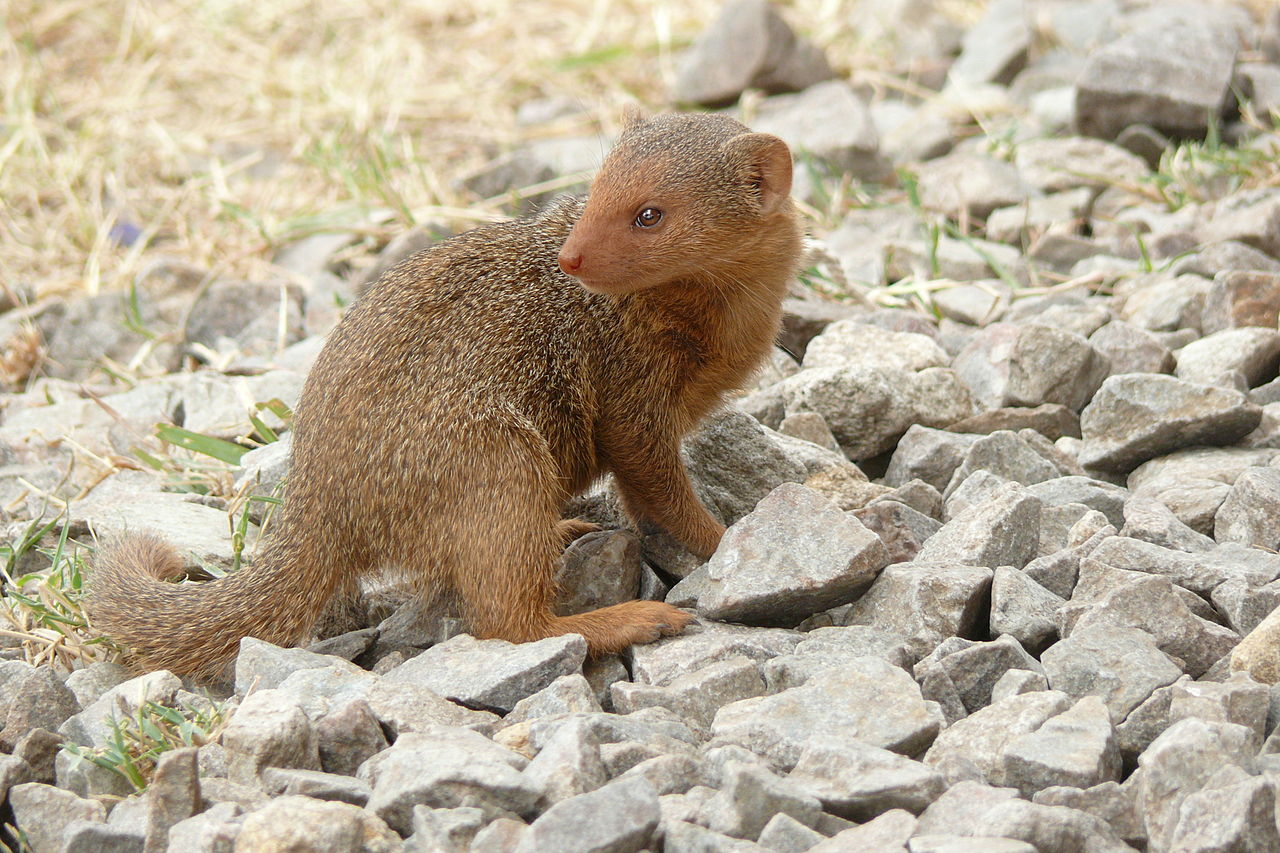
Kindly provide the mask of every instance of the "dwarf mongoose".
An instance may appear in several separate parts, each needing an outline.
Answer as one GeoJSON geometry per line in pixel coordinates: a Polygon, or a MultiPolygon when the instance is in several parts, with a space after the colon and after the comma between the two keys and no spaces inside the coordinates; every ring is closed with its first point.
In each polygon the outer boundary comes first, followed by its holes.
{"type": "Polygon", "coordinates": [[[629,515],[658,523],[700,556],[711,555],[725,530],[695,497],[679,454],[680,439],[763,361],[778,332],[781,300],[798,263],[802,232],[790,197],[791,155],[783,141],[717,115],[670,115],[647,120],[631,117],[584,199],[559,199],[537,216],[478,228],[417,254],[386,273],[333,330],[307,379],[293,426],[293,454],[285,504],[253,564],[235,574],[199,585],[165,583],[182,573],[172,546],[150,534],[136,533],[101,551],[89,576],[93,624],[130,650],[138,665],[205,677],[219,673],[247,635],[285,646],[302,640],[335,595],[352,593],[362,573],[396,569],[422,588],[444,583],[456,589],[474,635],[520,642],[568,633],[582,634],[595,655],[681,631],[691,616],[663,602],[636,600],[573,616],[554,616],[554,574],[565,540],[595,526],[560,518],[567,499],[612,471],[629,515]]]}

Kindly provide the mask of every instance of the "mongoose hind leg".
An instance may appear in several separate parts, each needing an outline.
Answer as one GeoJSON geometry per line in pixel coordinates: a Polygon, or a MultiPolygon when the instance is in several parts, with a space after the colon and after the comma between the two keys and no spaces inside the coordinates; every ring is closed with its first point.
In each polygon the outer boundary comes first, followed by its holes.
{"type": "Polygon", "coordinates": [[[562,552],[565,525],[559,514],[562,495],[558,495],[556,470],[545,444],[525,435],[509,435],[496,452],[484,456],[485,471],[472,471],[472,486],[454,507],[455,552],[451,555],[453,583],[462,598],[475,636],[523,642],[570,633],[582,634],[592,655],[612,653],[634,643],[648,642],[683,629],[692,616],[663,602],[633,601],[563,618],[552,613],[557,593],[555,575],[562,552]]]}

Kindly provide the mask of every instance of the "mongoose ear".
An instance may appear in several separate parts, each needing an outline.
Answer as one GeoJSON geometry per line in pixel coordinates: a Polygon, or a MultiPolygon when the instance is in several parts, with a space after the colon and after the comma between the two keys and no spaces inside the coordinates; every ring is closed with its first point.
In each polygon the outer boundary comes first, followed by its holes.
{"type": "Polygon", "coordinates": [[[776,212],[789,197],[792,183],[792,158],[788,146],[778,137],[763,133],[746,133],[731,139],[725,147],[730,156],[741,165],[748,180],[758,190],[761,216],[769,216],[776,212]]]}
{"type": "Polygon", "coordinates": [[[622,125],[624,130],[629,130],[643,123],[648,120],[648,115],[642,108],[635,104],[631,103],[624,106],[622,114],[622,125]]]}

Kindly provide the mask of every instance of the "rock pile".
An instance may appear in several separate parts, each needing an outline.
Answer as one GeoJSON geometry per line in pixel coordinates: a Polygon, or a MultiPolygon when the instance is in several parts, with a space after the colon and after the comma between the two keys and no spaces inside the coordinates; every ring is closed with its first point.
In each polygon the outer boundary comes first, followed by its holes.
{"type": "MultiPolygon", "coordinates": [[[[372,596],[364,625],[302,651],[243,641],[218,741],[164,753],[143,796],[120,775],[57,746],[109,747],[112,724],[147,705],[213,707],[166,671],[137,676],[104,662],[65,675],[17,660],[0,661],[0,793],[31,850],[530,851],[859,851],[929,853],[1279,851],[1280,733],[1280,195],[1274,171],[1280,136],[1249,119],[1280,107],[1280,13],[1260,24],[1235,5],[999,0],[964,34],[926,3],[865,4],[863,26],[896,37],[904,70],[938,91],[927,99],[867,98],[762,0],[740,0],[691,49],[674,94],[679,101],[721,106],[752,86],[766,93],[749,120],[791,142],[801,162],[797,193],[817,208],[845,175],[884,184],[883,202],[854,210],[816,239],[808,277],[838,300],[799,286],[787,303],[783,344],[754,386],[688,440],[684,453],[701,498],[730,528],[714,558],[701,564],[658,529],[628,530],[607,481],[568,508],[609,528],[572,544],[561,573],[567,611],[639,597],[664,598],[700,614],[686,634],[594,661],[576,635],[522,645],[473,640],[445,608],[372,596]],[[962,117],[997,115],[977,137],[962,117]]],[[[142,277],[129,316],[145,324],[186,326],[146,345],[115,296],[9,312],[0,323],[43,327],[51,377],[3,400],[1,494],[19,525],[40,512],[39,491],[71,497],[70,532],[108,532],[149,519],[201,566],[233,561],[224,504],[171,491],[149,473],[73,464],[128,455],[158,421],[226,439],[256,431],[254,401],[293,401],[339,302],[354,295],[350,234],[311,237],[278,256],[293,284],[202,283],[203,274],[162,259],[142,277]],[[104,355],[163,368],[192,353],[208,366],[98,391],[73,382],[104,355]]],[[[515,152],[482,176],[486,184],[578,168],[545,146],[515,152]]],[[[239,482],[267,495],[287,470],[287,437],[243,457],[239,482]]],[[[422,229],[366,261],[379,269],[438,237],[422,229]]]]}

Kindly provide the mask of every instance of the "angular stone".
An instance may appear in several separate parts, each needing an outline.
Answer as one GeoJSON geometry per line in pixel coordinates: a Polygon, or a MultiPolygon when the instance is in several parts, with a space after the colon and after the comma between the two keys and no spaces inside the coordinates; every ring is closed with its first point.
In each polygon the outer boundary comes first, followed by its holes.
{"type": "Polygon", "coordinates": [[[1162,374],[1171,373],[1176,363],[1172,353],[1155,335],[1143,328],[1117,319],[1102,326],[1088,337],[1090,345],[1109,362],[1111,375],[1130,373],[1151,373],[1162,374]]]}
{"type": "Polygon", "coordinates": [[[1028,670],[1009,670],[1000,677],[992,688],[991,697],[991,702],[995,703],[1012,696],[1041,691],[1045,691],[1049,689],[1047,677],[1041,672],[1035,672],[1028,670]]]}
{"type": "Polygon", "coordinates": [[[637,683],[665,685],[687,672],[695,670],[714,662],[741,655],[756,661],[763,661],[792,651],[807,635],[796,631],[724,625],[712,622],[699,621],[694,623],[682,634],[642,646],[634,646],[628,651],[632,676],[637,683]]]}
{"type": "Polygon", "coordinates": [[[1230,664],[1233,671],[1246,671],[1257,681],[1270,685],[1280,682],[1280,609],[1275,609],[1265,618],[1246,636],[1240,641],[1232,651],[1230,664]]]}
{"type": "Polygon", "coordinates": [[[1172,683],[1183,674],[1181,668],[1157,647],[1155,640],[1148,633],[1135,628],[1099,626],[1087,631],[1078,631],[1047,649],[1040,657],[1051,687],[1077,699],[1088,695],[1101,696],[1110,711],[1114,723],[1121,721],[1156,689],[1172,683]]]}
{"type": "Polygon", "coordinates": [[[583,675],[571,674],[558,678],[541,690],[517,702],[513,709],[504,719],[504,724],[509,725],[543,716],[554,714],[582,712],[587,713],[598,712],[602,709],[591,684],[583,675]]]}
{"type": "Polygon", "coordinates": [[[319,770],[321,766],[315,729],[295,697],[279,689],[255,691],[243,700],[223,731],[221,741],[226,751],[229,780],[244,785],[255,785],[260,774],[266,767],[280,767],[319,770]]]}
{"type": "Polygon", "coordinates": [[[284,796],[273,800],[263,808],[246,817],[236,841],[236,849],[255,850],[323,850],[335,853],[361,853],[366,850],[390,850],[399,839],[383,821],[361,808],[347,803],[322,801],[303,796],[284,796]]]}
{"type": "Polygon", "coordinates": [[[1074,853],[1079,850],[1094,853],[1127,853],[1131,850],[1105,821],[1088,813],[1065,807],[1040,805],[1017,799],[1011,799],[992,808],[985,816],[986,824],[968,831],[1024,841],[1034,846],[1038,853],[1074,853]]]}
{"type": "Polygon", "coordinates": [[[1033,36],[1024,8],[1017,0],[998,0],[990,5],[982,16],[965,34],[959,55],[948,71],[948,76],[952,85],[967,87],[991,83],[1008,85],[1026,65],[1033,36]]]}
{"type": "Polygon", "coordinates": [[[1214,540],[1196,531],[1185,524],[1163,503],[1143,495],[1132,495],[1124,503],[1124,525],[1120,532],[1120,536],[1141,540],[1165,548],[1191,553],[1205,552],[1214,548],[1214,540]]]}
{"type": "Polygon", "coordinates": [[[844,368],[817,368],[804,371],[780,383],[788,412],[815,411],[823,415],[847,455],[855,461],[872,457],[891,449],[912,424],[941,427],[974,414],[974,403],[969,389],[956,373],[946,368],[930,368],[917,372],[859,367],[844,368]]]}
{"type": "Polygon", "coordinates": [[[986,155],[964,152],[957,152],[923,163],[917,173],[921,203],[927,208],[954,216],[966,215],[972,218],[983,219],[995,209],[1018,204],[1039,193],[1024,182],[1015,167],[1008,163],[986,155]]]}
{"type": "Polygon", "coordinates": [[[1135,847],[1146,844],[1146,833],[1140,816],[1136,810],[1136,787],[1133,776],[1123,786],[1111,780],[1084,790],[1072,787],[1052,787],[1043,789],[1034,795],[1033,802],[1040,805],[1063,806],[1091,814],[1106,821],[1125,842],[1135,847]]]}
{"type": "Polygon", "coordinates": [[[919,563],[939,562],[979,566],[1011,565],[1020,569],[1035,556],[1038,546],[1038,522],[1042,503],[1022,486],[1010,484],[1002,487],[990,499],[965,510],[945,524],[925,544],[916,558],[919,563]]]}
{"type": "Polygon", "coordinates": [[[778,135],[798,154],[809,154],[829,169],[854,175],[863,180],[880,180],[890,173],[888,162],[879,152],[879,137],[867,106],[855,90],[845,80],[829,79],[809,86],[797,94],[777,95],[761,102],[751,123],[753,130],[778,135]]]}
{"type": "Polygon", "coordinates": [[[586,642],[578,635],[563,635],[525,644],[514,644],[501,640],[477,640],[467,635],[458,635],[423,652],[383,675],[384,680],[409,682],[425,686],[440,695],[471,707],[509,712],[519,700],[535,693],[561,676],[580,672],[586,655],[586,642]]]}
{"type": "Polygon", "coordinates": [[[1207,335],[1229,328],[1256,327],[1275,329],[1280,312],[1280,269],[1273,268],[1270,272],[1255,264],[1246,268],[1227,266],[1212,271],[1213,283],[1206,296],[1203,314],[1203,330],[1207,335]]]}
{"type": "Polygon", "coordinates": [[[241,641],[235,664],[235,689],[238,694],[246,695],[252,690],[277,689],[286,678],[301,670],[334,667],[338,672],[360,674],[364,671],[355,664],[336,656],[319,654],[300,648],[282,648],[253,637],[245,637],[241,641]]]}
{"type": "Polygon", "coordinates": [[[1243,191],[1223,199],[1214,206],[1211,216],[1207,217],[1200,230],[1201,240],[1208,241],[1236,240],[1258,249],[1273,258],[1280,258],[1280,208],[1280,198],[1271,187],[1243,191]]]}
{"type": "Polygon", "coordinates": [[[1219,542],[1228,542],[1275,551],[1280,547],[1280,470],[1271,466],[1247,469],[1236,479],[1216,515],[1214,537],[1219,542]]]}
{"type": "Polygon", "coordinates": [[[1241,725],[1253,731],[1257,743],[1261,744],[1266,730],[1270,692],[1266,686],[1254,680],[1246,673],[1234,673],[1224,682],[1178,682],[1173,685],[1170,697],[1169,718],[1171,723],[1181,719],[1196,718],[1212,722],[1223,722],[1241,725]]]}
{"type": "Polygon", "coordinates": [[[1025,841],[1007,838],[998,838],[990,836],[918,835],[912,837],[908,846],[909,853],[1037,853],[1037,848],[1025,841]]]}
{"type": "Polygon", "coordinates": [[[27,783],[12,787],[8,799],[13,815],[14,825],[25,834],[33,853],[62,850],[65,831],[74,823],[85,821],[104,823],[106,819],[106,809],[100,802],[81,798],[66,790],[38,783],[27,783]]]}
{"type": "Polygon", "coordinates": [[[885,475],[885,482],[893,486],[900,486],[914,479],[920,480],[940,491],[946,489],[956,469],[961,463],[969,447],[977,440],[977,436],[926,427],[917,424],[910,427],[898,442],[885,475]]]}
{"type": "Polygon", "coordinates": [[[27,668],[5,682],[3,691],[8,702],[3,718],[3,727],[0,731],[0,748],[11,753],[19,739],[35,728],[55,729],[82,709],[74,693],[67,687],[50,666],[38,666],[27,668]]]}
{"type": "Polygon", "coordinates": [[[1186,274],[1173,277],[1169,274],[1152,274],[1134,278],[1132,288],[1126,295],[1119,313],[1122,319],[1144,329],[1156,332],[1171,332],[1175,330],[1190,330],[1198,333],[1202,322],[1203,306],[1211,283],[1201,276],[1186,274]]]}
{"type": "Polygon", "coordinates": [[[828,839],[809,849],[809,853],[898,853],[906,850],[906,843],[915,831],[917,820],[909,811],[894,809],[880,815],[864,824],[843,830],[828,839]]]}
{"type": "Polygon", "coordinates": [[[1079,187],[1093,187],[1100,190],[1119,183],[1142,181],[1151,172],[1142,159],[1119,146],[1097,139],[1082,137],[1033,139],[1020,143],[1015,152],[1014,162],[1025,181],[1048,193],[1079,187]]]}
{"type": "Polygon", "coordinates": [[[1017,736],[1008,743],[1004,752],[1005,770],[1003,783],[1019,788],[1027,798],[1046,787],[1061,785],[1085,788],[1108,781],[1118,781],[1121,773],[1121,760],[1108,710],[1099,697],[1089,696],[1080,700],[1068,710],[1049,719],[1037,730],[1017,736]]]}
{"type": "Polygon", "coordinates": [[[916,371],[931,367],[948,367],[950,358],[934,339],[922,334],[889,330],[853,318],[834,321],[808,343],[803,362],[804,368],[861,366],[916,371]]]}
{"type": "Polygon", "coordinates": [[[363,761],[386,748],[388,743],[378,719],[365,701],[357,699],[326,715],[316,722],[315,731],[321,766],[326,772],[353,776],[363,761]]]}
{"type": "Polygon", "coordinates": [[[1243,380],[1245,387],[1253,387],[1275,378],[1280,359],[1280,330],[1252,327],[1223,329],[1184,346],[1178,353],[1175,375],[1182,380],[1208,385],[1234,385],[1238,376],[1243,380]]]}
{"type": "Polygon", "coordinates": [[[393,746],[372,757],[361,766],[358,778],[372,785],[373,793],[367,808],[404,836],[410,833],[413,807],[419,805],[440,808],[476,807],[493,819],[513,813],[526,816],[534,811],[539,792],[520,772],[527,762],[522,757],[476,733],[447,727],[438,727],[433,731],[402,734],[393,746]]]}
{"type": "Polygon", "coordinates": [[[537,806],[544,810],[557,803],[599,788],[607,782],[609,778],[601,757],[599,734],[587,718],[578,717],[567,720],[565,724],[558,727],[522,772],[525,779],[540,792],[537,806]]]}
{"type": "Polygon", "coordinates": [[[1071,332],[1038,324],[1024,325],[997,323],[982,329],[954,359],[953,368],[972,389],[977,400],[987,408],[1006,406],[1036,406],[1045,403],[1058,403],[1078,412],[1091,399],[1110,371],[1108,363],[1084,338],[1071,332]]]}
{"type": "Polygon", "coordinates": [[[818,825],[822,817],[823,807],[816,796],[790,777],[783,779],[763,768],[740,763],[731,763],[725,770],[719,791],[705,802],[699,810],[711,830],[733,837],[751,840],[759,837],[766,823],[775,815],[785,814],[808,826],[818,825]]]}
{"type": "Polygon", "coordinates": [[[658,797],[647,781],[639,776],[618,780],[596,790],[558,803],[535,820],[516,848],[516,853],[539,853],[550,850],[571,851],[608,851],[612,853],[638,853],[649,845],[658,826],[660,815],[658,797]]]}
{"type": "Polygon", "coordinates": [[[1127,125],[1143,123],[1170,135],[1197,137],[1204,135],[1208,120],[1222,111],[1231,81],[1234,61],[1234,33],[1175,22],[1126,35],[1091,53],[1076,86],[1076,127],[1085,135],[1113,140],[1127,125]]]}
{"type": "Polygon", "coordinates": [[[989,704],[993,687],[1004,673],[1013,669],[1024,669],[1044,673],[1039,662],[1028,654],[1014,638],[1005,635],[991,642],[975,642],[956,637],[948,639],[914,667],[914,674],[926,699],[937,701],[947,711],[948,721],[953,722],[989,704]],[[950,708],[955,708],[957,712],[953,717],[950,708]]]}
{"type": "Polygon", "coordinates": [[[674,91],[675,101],[717,106],[733,102],[745,89],[754,88],[770,92],[794,91],[831,78],[834,73],[820,49],[798,36],[765,0],[739,0],[726,6],[682,60],[674,91]]]}
{"type": "Polygon", "coordinates": [[[1029,485],[1030,492],[1041,501],[1045,507],[1056,507],[1074,503],[1082,504],[1103,513],[1111,524],[1118,528],[1124,524],[1124,504],[1130,493],[1124,487],[1083,476],[1064,476],[1029,485]]]}
{"type": "Polygon", "coordinates": [[[1030,485],[1060,476],[1060,472],[1056,466],[1037,452],[1025,441],[1015,433],[1001,430],[982,437],[970,446],[944,492],[944,497],[949,495],[975,471],[985,471],[1012,482],[1030,485]]]}
{"type": "Polygon", "coordinates": [[[984,567],[949,564],[929,564],[918,562],[893,565],[884,570],[873,585],[850,609],[845,619],[847,625],[867,625],[880,628],[903,638],[913,660],[925,656],[947,637],[965,634],[971,630],[978,616],[990,587],[992,571],[984,567]]]}
{"type": "Polygon", "coordinates": [[[718,712],[711,728],[714,742],[739,744],[770,760],[777,767],[786,771],[794,767],[805,747],[814,741],[838,745],[858,741],[906,754],[916,754],[934,739],[943,721],[937,706],[924,701],[914,680],[903,671],[877,658],[865,658],[775,695],[743,700],[727,705],[718,712]]]}
{"type": "Polygon", "coordinates": [[[941,523],[897,501],[877,500],[863,508],[853,511],[854,516],[868,529],[877,534],[885,545],[888,563],[910,562],[918,554],[924,542],[941,527],[941,523]]]}
{"type": "Polygon", "coordinates": [[[697,611],[712,619],[790,627],[812,614],[852,600],[888,562],[888,555],[880,538],[811,489],[795,484],[782,484],[757,505],[757,509],[729,528],[717,551],[705,568],[706,586],[697,601],[697,611]]]}
{"type": "Polygon", "coordinates": [[[772,817],[761,831],[757,842],[761,848],[779,853],[802,853],[825,839],[822,834],[806,826],[785,813],[778,813],[772,817]]]}
{"type": "Polygon", "coordinates": [[[1205,596],[1226,580],[1239,579],[1256,586],[1272,582],[1280,573],[1280,558],[1259,550],[1246,548],[1232,543],[1217,546],[1210,550],[1191,554],[1124,537],[1114,536],[1100,543],[1085,561],[1110,568],[1153,574],[1166,577],[1183,588],[1205,596]]]}
{"type": "Polygon", "coordinates": [[[1199,444],[1218,445],[1234,442],[1256,427],[1261,418],[1261,410],[1239,392],[1191,384],[1168,376],[1152,374],[1129,374],[1108,378],[1082,413],[1081,426],[1084,443],[1079,461],[1086,466],[1119,473],[1126,473],[1148,459],[1182,448],[1199,444]]]}
{"type": "Polygon", "coordinates": [[[644,567],[639,539],[630,531],[614,530],[591,533],[573,542],[566,548],[556,576],[557,588],[562,591],[554,610],[560,615],[571,615],[632,600],[637,597],[644,567]]]}
{"type": "Polygon", "coordinates": [[[978,781],[965,780],[953,784],[920,815],[918,831],[920,835],[941,834],[952,834],[959,835],[972,831],[973,827],[984,825],[986,814],[999,805],[1018,796],[1018,792],[1012,788],[992,786],[978,781]]]}
{"type": "Polygon", "coordinates": [[[1152,850],[1171,850],[1184,801],[1203,787],[1224,766],[1233,765],[1248,771],[1252,769],[1254,754],[1253,733],[1243,727],[1227,723],[1210,723],[1195,719],[1184,719],[1174,724],[1152,742],[1138,759],[1141,777],[1138,789],[1138,810],[1143,814],[1152,850]]]}
{"type": "Polygon", "coordinates": [[[954,423],[947,427],[949,431],[963,433],[990,434],[999,430],[1021,431],[1027,429],[1034,430],[1052,442],[1063,436],[1079,437],[1079,418],[1077,414],[1064,406],[1053,403],[1047,403],[1033,408],[1019,407],[1007,407],[989,410],[954,423]]]}
{"type": "Polygon", "coordinates": [[[176,824],[201,812],[204,808],[201,795],[197,764],[197,748],[187,747],[164,752],[158,759],[147,795],[148,805],[146,812],[145,847],[147,851],[164,851],[168,845],[170,829],[176,824]]]}
{"type": "Polygon", "coordinates": [[[663,687],[627,682],[615,682],[611,689],[615,712],[626,714],[643,707],[666,707],[684,719],[695,731],[706,732],[720,707],[735,701],[762,695],[767,691],[758,663],[748,658],[740,656],[718,661],[680,676],[663,687]]]}
{"type": "Polygon", "coordinates": [[[1280,583],[1273,582],[1259,587],[1252,586],[1244,579],[1230,579],[1216,586],[1210,596],[1214,608],[1225,620],[1227,625],[1243,637],[1253,631],[1267,615],[1280,606],[1280,583]]]}
{"type": "Polygon", "coordinates": [[[924,763],[942,773],[950,785],[965,780],[979,781],[1003,786],[1006,772],[1004,754],[1010,742],[1019,735],[1035,731],[1051,717],[1065,711],[1072,703],[1065,693],[1054,690],[1013,696],[979,710],[967,717],[954,723],[939,735],[923,758],[924,763]]]}
{"type": "Polygon", "coordinates": [[[902,638],[887,631],[867,626],[817,628],[806,633],[803,641],[795,646],[793,651],[768,660],[763,666],[768,693],[775,693],[798,685],[829,670],[856,663],[855,659],[868,656],[880,658],[904,670],[909,669],[911,661],[902,638]]]}
{"type": "Polygon", "coordinates": [[[1242,773],[1235,777],[1221,772],[1208,785],[1184,799],[1179,807],[1178,818],[1170,839],[1171,850],[1280,850],[1280,832],[1277,828],[1276,811],[1276,783],[1273,777],[1252,777],[1242,773]]]}
{"type": "Polygon", "coordinates": [[[922,810],[945,790],[945,783],[940,773],[920,763],[887,750],[854,741],[839,746],[814,742],[803,750],[788,779],[819,800],[826,811],[856,821],[865,821],[890,809],[901,808],[915,813],[922,810]]]}

